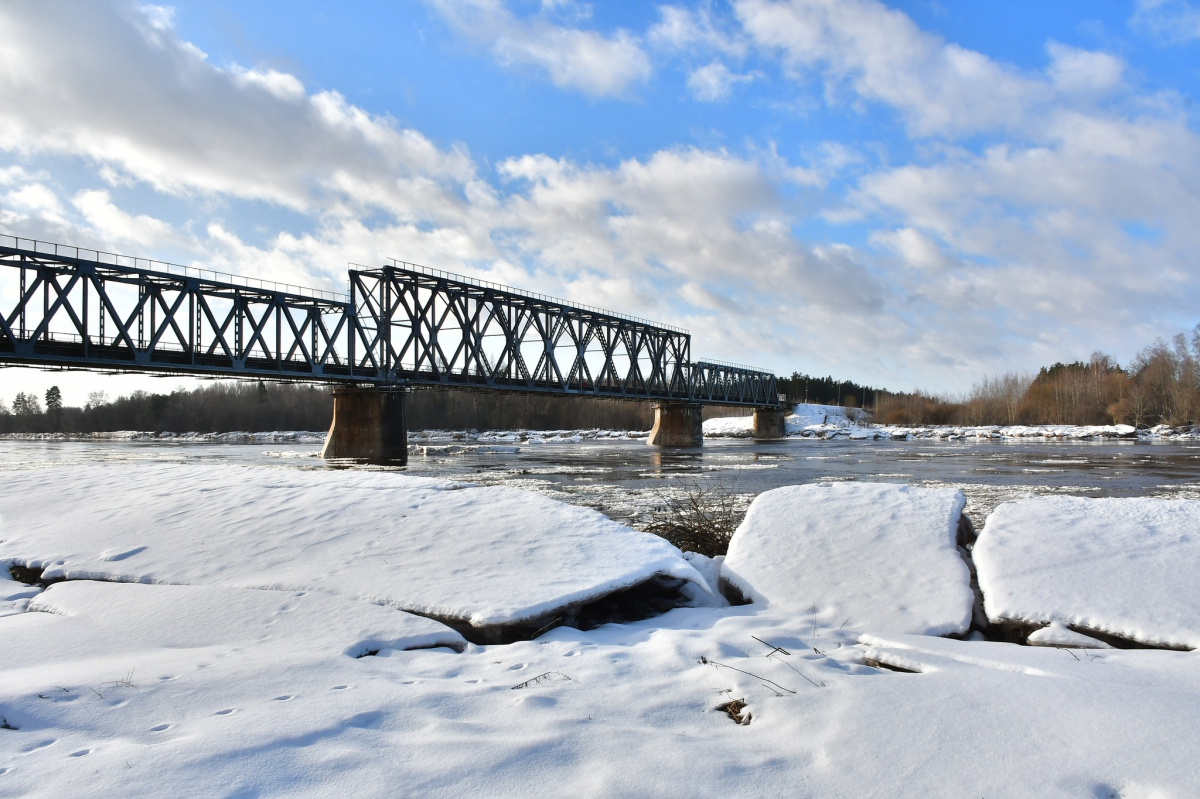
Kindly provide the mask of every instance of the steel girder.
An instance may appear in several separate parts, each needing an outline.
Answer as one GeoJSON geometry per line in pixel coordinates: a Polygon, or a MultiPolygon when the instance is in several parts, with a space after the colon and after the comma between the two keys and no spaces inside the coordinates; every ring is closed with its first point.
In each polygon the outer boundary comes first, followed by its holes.
{"type": "Polygon", "coordinates": [[[389,378],[428,384],[645,399],[687,399],[689,388],[690,336],[682,332],[487,285],[481,285],[397,267],[386,267],[376,270],[350,270],[351,294],[370,347],[389,378]]]}
{"type": "Polygon", "coordinates": [[[205,276],[193,270],[143,262],[25,240],[0,239],[0,363],[66,367],[386,385],[416,384],[512,391],[766,407],[779,406],[773,373],[711,362],[691,363],[689,333],[494,286],[406,268],[351,269],[349,296],[303,291],[231,277],[205,276]]]}

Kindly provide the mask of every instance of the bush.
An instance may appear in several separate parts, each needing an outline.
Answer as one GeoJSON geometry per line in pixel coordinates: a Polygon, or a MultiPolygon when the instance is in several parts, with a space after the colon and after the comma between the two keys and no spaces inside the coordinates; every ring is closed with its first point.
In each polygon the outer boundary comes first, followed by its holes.
{"type": "Polygon", "coordinates": [[[722,485],[706,485],[696,482],[677,488],[670,492],[660,492],[661,505],[656,509],[652,520],[645,530],[661,537],[683,551],[690,551],[710,557],[726,555],[731,538],[745,515],[747,498],[722,485]]]}

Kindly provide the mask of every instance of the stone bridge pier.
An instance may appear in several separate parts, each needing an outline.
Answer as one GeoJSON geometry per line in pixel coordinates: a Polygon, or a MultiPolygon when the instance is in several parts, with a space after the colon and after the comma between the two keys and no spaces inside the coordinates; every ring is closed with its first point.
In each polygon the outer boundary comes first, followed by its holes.
{"type": "MultiPolygon", "coordinates": [[[[701,446],[703,442],[702,405],[697,403],[683,403],[661,402],[654,405],[654,424],[648,440],[649,445],[664,447],[682,447],[701,446]]],[[[758,440],[781,440],[787,437],[785,420],[788,412],[787,407],[758,407],[753,410],[753,439],[758,440]]]]}
{"type": "Polygon", "coordinates": [[[788,412],[786,407],[760,407],[754,409],[753,418],[753,439],[758,440],[777,440],[786,438],[786,427],[785,420],[788,412]]]}
{"type": "Polygon", "coordinates": [[[363,388],[346,386],[336,388],[332,391],[334,400],[333,419],[321,455],[325,459],[350,459],[397,465],[406,465],[408,456],[405,411],[405,394],[403,388],[363,388]]]}
{"type": "Polygon", "coordinates": [[[684,447],[699,446],[703,444],[702,405],[698,403],[670,402],[660,402],[654,404],[654,423],[648,441],[650,445],[666,447],[684,447]]]}

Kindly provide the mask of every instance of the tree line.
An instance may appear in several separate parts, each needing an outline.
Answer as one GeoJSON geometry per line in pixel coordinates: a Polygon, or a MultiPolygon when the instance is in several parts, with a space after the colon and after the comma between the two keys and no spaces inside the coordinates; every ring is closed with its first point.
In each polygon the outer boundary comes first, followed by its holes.
{"type": "Polygon", "coordinates": [[[1200,324],[1188,334],[1179,334],[1169,342],[1160,339],[1143,349],[1123,368],[1109,355],[1095,351],[1088,361],[1060,362],[1040,369],[1036,374],[1012,373],[982,379],[962,398],[940,397],[918,391],[907,393],[879,392],[872,410],[876,422],[892,424],[957,424],[968,425],[1067,424],[1080,425],[1125,424],[1142,427],[1164,424],[1183,426],[1200,424],[1200,324]]]}
{"type": "MultiPolygon", "coordinates": [[[[84,407],[64,407],[58,386],[49,388],[43,400],[35,394],[17,393],[10,407],[0,399],[0,433],[84,433],[129,430],[174,433],[289,430],[324,431],[331,425],[333,400],[328,387],[258,382],[215,382],[189,390],[181,389],[166,393],[135,392],[112,399],[103,391],[91,393],[84,407]]],[[[406,418],[408,429],[529,429],[533,430],[595,428],[646,430],[652,425],[653,408],[650,402],[436,389],[413,390],[406,398],[406,418]]]]}

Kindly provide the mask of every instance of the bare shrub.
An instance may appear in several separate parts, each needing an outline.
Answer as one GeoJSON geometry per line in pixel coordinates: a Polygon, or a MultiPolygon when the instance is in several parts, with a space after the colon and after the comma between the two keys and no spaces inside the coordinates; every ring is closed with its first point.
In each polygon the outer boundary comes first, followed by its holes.
{"type": "Polygon", "coordinates": [[[718,484],[705,485],[697,481],[658,493],[660,504],[646,530],[667,540],[681,550],[695,552],[710,558],[726,554],[731,538],[745,514],[748,503],[748,498],[735,492],[730,487],[718,484]]]}

